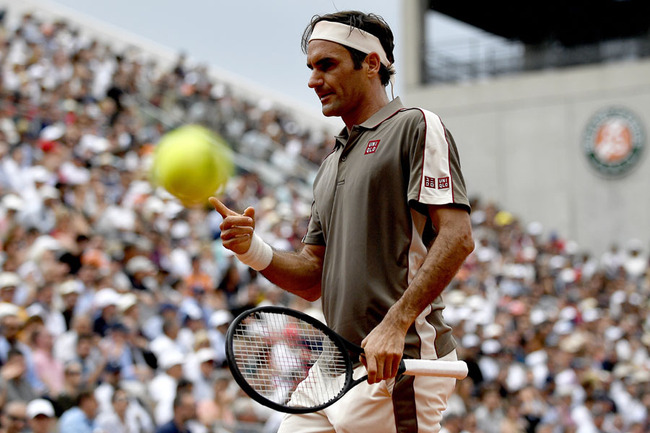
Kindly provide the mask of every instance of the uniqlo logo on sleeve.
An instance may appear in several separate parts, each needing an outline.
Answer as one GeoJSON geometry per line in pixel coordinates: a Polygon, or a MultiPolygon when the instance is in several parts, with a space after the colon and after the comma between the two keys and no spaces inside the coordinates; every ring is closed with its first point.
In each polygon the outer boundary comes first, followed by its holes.
{"type": "Polygon", "coordinates": [[[438,189],[448,189],[449,187],[449,177],[438,178],[438,189]]]}
{"type": "Polygon", "coordinates": [[[436,179],[431,177],[425,176],[424,179],[424,186],[428,188],[432,188],[435,189],[436,187],[436,179]]]}
{"type": "Polygon", "coordinates": [[[375,153],[378,147],[380,140],[372,140],[368,142],[365,152],[366,156],[368,154],[375,153]]]}

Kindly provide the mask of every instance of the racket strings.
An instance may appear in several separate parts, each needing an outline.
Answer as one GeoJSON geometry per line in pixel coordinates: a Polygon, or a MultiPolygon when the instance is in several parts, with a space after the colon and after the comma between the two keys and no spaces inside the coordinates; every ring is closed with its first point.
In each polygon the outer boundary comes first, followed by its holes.
{"type": "Polygon", "coordinates": [[[315,407],[325,404],[339,395],[346,383],[347,366],[345,357],[339,348],[324,332],[308,323],[288,315],[266,312],[258,312],[239,323],[233,334],[233,349],[236,367],[253,390],[265,398],[281,405],[292,407],[315,407]]]}

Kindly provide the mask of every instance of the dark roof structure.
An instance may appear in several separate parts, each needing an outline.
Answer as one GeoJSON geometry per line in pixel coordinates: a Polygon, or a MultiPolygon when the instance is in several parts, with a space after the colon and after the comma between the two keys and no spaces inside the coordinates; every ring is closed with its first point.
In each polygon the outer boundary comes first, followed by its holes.
{"type": "Polygon", "coordinates": [[[480,0],[429,0],[430,9],[499,36],[529,45],[549,43],[558,43],[566,47],[595,43],[608,40],[650,35],[650,0],[551,0],[537,1],[503,0],[488,1],[480,0]]]}

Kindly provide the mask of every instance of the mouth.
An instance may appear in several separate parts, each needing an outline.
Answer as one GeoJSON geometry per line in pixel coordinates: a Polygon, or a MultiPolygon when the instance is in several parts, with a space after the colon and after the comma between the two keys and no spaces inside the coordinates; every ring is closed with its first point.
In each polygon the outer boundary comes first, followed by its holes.
{"type": "Polygon", "coordinates": [[[322,94],[318,94],[318,96],[321,102],[325,102],[323,101],[328,98],[333,93],[324,93],[322,94]]]}

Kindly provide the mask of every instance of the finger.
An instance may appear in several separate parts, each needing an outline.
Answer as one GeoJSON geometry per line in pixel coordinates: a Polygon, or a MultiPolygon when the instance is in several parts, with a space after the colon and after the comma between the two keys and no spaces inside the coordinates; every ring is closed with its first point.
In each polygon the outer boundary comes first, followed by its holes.
{"type": "Polygon", "coordinates": [[[208,199],[218,213],[220,213],[223,218],[225,218],[228,216],[237,216],[241,215],[233,211],[226,206],[218,199],[214,197],[211,197],[208,199]]]}
{"type": "Polygon", "coordinates": [[[246,233],[251,233],[253,229],[254,221],[250,218],[246,216],[240,215],[232,216],[226,217],[220,225],[220,228],[223,232],[230,229],[237,230],[241,229],[246,231],[246,233]]]}
{"type": "Polygon", "coordinates": [[[374,357],[366,357],[366,367],[368,375],[368,383],[371,384],[376,383],[377,379],[377,365],[376,361],[374,357]]]}
{"type": "Polygon", "coordinates": [[[232,238],[222,240],[222,245],[226,248],[236,253],[242,253],[248,250],[250,242],[250,237],[240,236],[232,238]],[[242,246],[242,248],[238,247],[242,246]],[[248,244],[248,246],[245,245],[248,244]]]}
{"type": "Polygon", "coordinates": [[[242,240],[250,240],[253,233],[253,228],[250,226],[236,226],[222,231],[220,236],[223,241],[240,239],[242,240]]]}
{"type": "Polygon", "coordinates": [[[399,357],[395,357],[395,358],[392,365],[392,369],[391,378],[397,376],[399,369],[401,360],[401,356],[399,357]]]}
{"type": "Polygon", "coordinates": [[[244,212],[244,216],[249,217],[252,221],[253,222],[252,224],[254,228],[255,224],[255,211],[253,207],[248,207],[244,212]]]}

